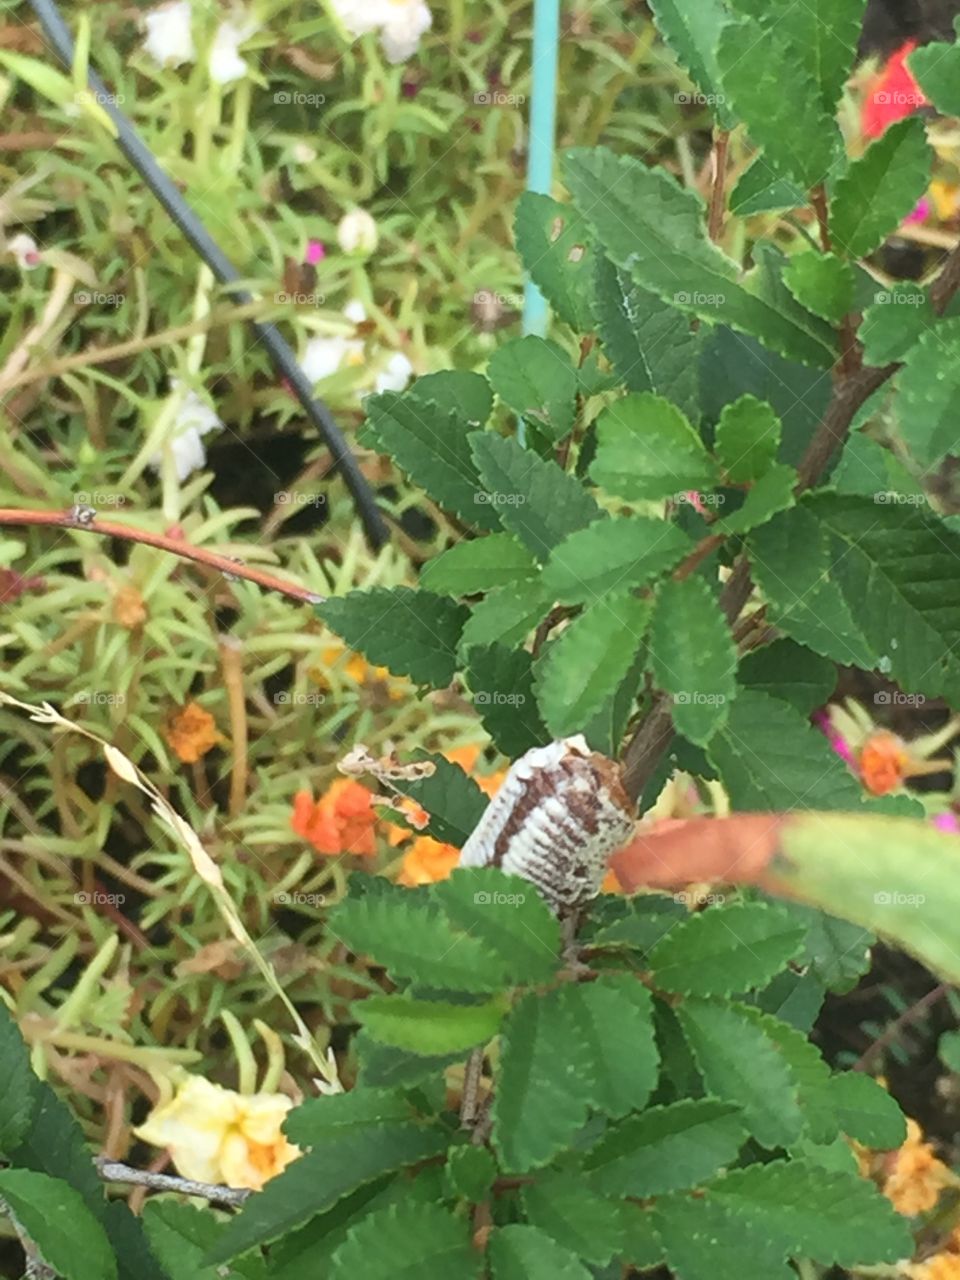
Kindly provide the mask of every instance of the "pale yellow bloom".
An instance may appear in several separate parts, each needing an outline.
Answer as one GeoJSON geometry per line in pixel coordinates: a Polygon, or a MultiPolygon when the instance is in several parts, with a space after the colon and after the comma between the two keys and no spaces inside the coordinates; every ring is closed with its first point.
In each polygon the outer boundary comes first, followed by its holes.
{"type": "Polygon", "coordinates": [[[134,1131],[137,1137],[153,1145],[167,1148],[178,1172],[184,1177],[205,1182],[258,1190],[301,1154],[299,1148],[289,1142],[280,1127],[293,1102],[281,1094],[240,1094],[200,1077],[184,1074],[172,1099],[158,1105],[143,1124],[134,1131]]]}

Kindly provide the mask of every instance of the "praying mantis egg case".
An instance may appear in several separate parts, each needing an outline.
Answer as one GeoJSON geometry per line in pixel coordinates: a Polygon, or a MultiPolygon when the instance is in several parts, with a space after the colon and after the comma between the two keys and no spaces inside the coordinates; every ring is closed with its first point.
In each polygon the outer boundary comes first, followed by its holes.
{"type": "Polygon", "coordinates": [[[623,787],[619,766],[604,755],[591,751],[582,735],[533,748],[513,763],[501,787],[463,847],[459,865],[463,867],[493,866],[531,881],[556,913],[570,912],[597,895],[603,880],[609,856],[632,835],[635,824],[634,808],[623,787]]]}

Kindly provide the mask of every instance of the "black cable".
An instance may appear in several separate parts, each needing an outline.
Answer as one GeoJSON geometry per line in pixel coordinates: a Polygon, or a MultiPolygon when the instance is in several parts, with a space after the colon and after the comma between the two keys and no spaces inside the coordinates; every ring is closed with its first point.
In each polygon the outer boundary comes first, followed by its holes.
{"type": "MultiPolygon", "coordinates": [[[[222,285],[234,285],[241,277],[171,180],[163,171],[128,119],[115,105],[105,85],[93,71],[88,72],[88,82],[117,129],[117,145],[200,257],[222,285]]],[[[267,351],[276,370],[287,380],[311,421],[319,430],[344,478],[364,525],[367,536],[374,548],[379,548],[389,539],[387,525],[377,507],[373,495],[327,406],[316,398],[290,347],[273,324],[251,321],[252,327],[267,351]]],[[[74,54],[73,38],[54,0],[29,0],[49,42],[64,64],[72,68],[74,54]]],[[[240,302],[252,302],[252,296],[244,290],[235,288],[230,291],[240,302]]]]}

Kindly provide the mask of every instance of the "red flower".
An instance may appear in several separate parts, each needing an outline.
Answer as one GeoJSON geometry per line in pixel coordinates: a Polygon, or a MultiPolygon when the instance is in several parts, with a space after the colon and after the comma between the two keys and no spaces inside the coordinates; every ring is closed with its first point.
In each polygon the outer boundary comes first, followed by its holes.
{"type": "Polygon", "coordinates": [[[917,46],[917,41],[911,39],[901,46],[889,59],[869,86],[861,110],[861,129],[866,138],[879,138],[890,125],[912,114],[921,107],[928,105],[926,98],[906,64],[906,59],[917,46]]]}

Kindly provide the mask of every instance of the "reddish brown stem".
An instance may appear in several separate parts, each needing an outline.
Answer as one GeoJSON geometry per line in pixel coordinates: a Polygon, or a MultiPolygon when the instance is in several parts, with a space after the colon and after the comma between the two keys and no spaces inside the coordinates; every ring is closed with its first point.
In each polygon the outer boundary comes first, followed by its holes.
{"type": "Polygon", "coordinates": [[[708,233],[711,240],[717,243],[722,232],[725,209],[725,184],[730,135],[725,129],[717,132],[713,156],[714,172],[708,218],[708,233]]]}
{"type": "Polygon", "coordinates": [[[188,543],[183,539],[155,533],[86,514],[91,508],[75,508],[64,511],[23,510],[11,508],[0,508],[0,526],[44,526],[97,534],[133,543],[147,545],[220,571],[223,575],[253,582],[267,590],[274,591],[301,602],[313,604],[322,602],[325,598],[303,586],[286,581],[267,571],[244,565],[229,557],[188,543]]]}

